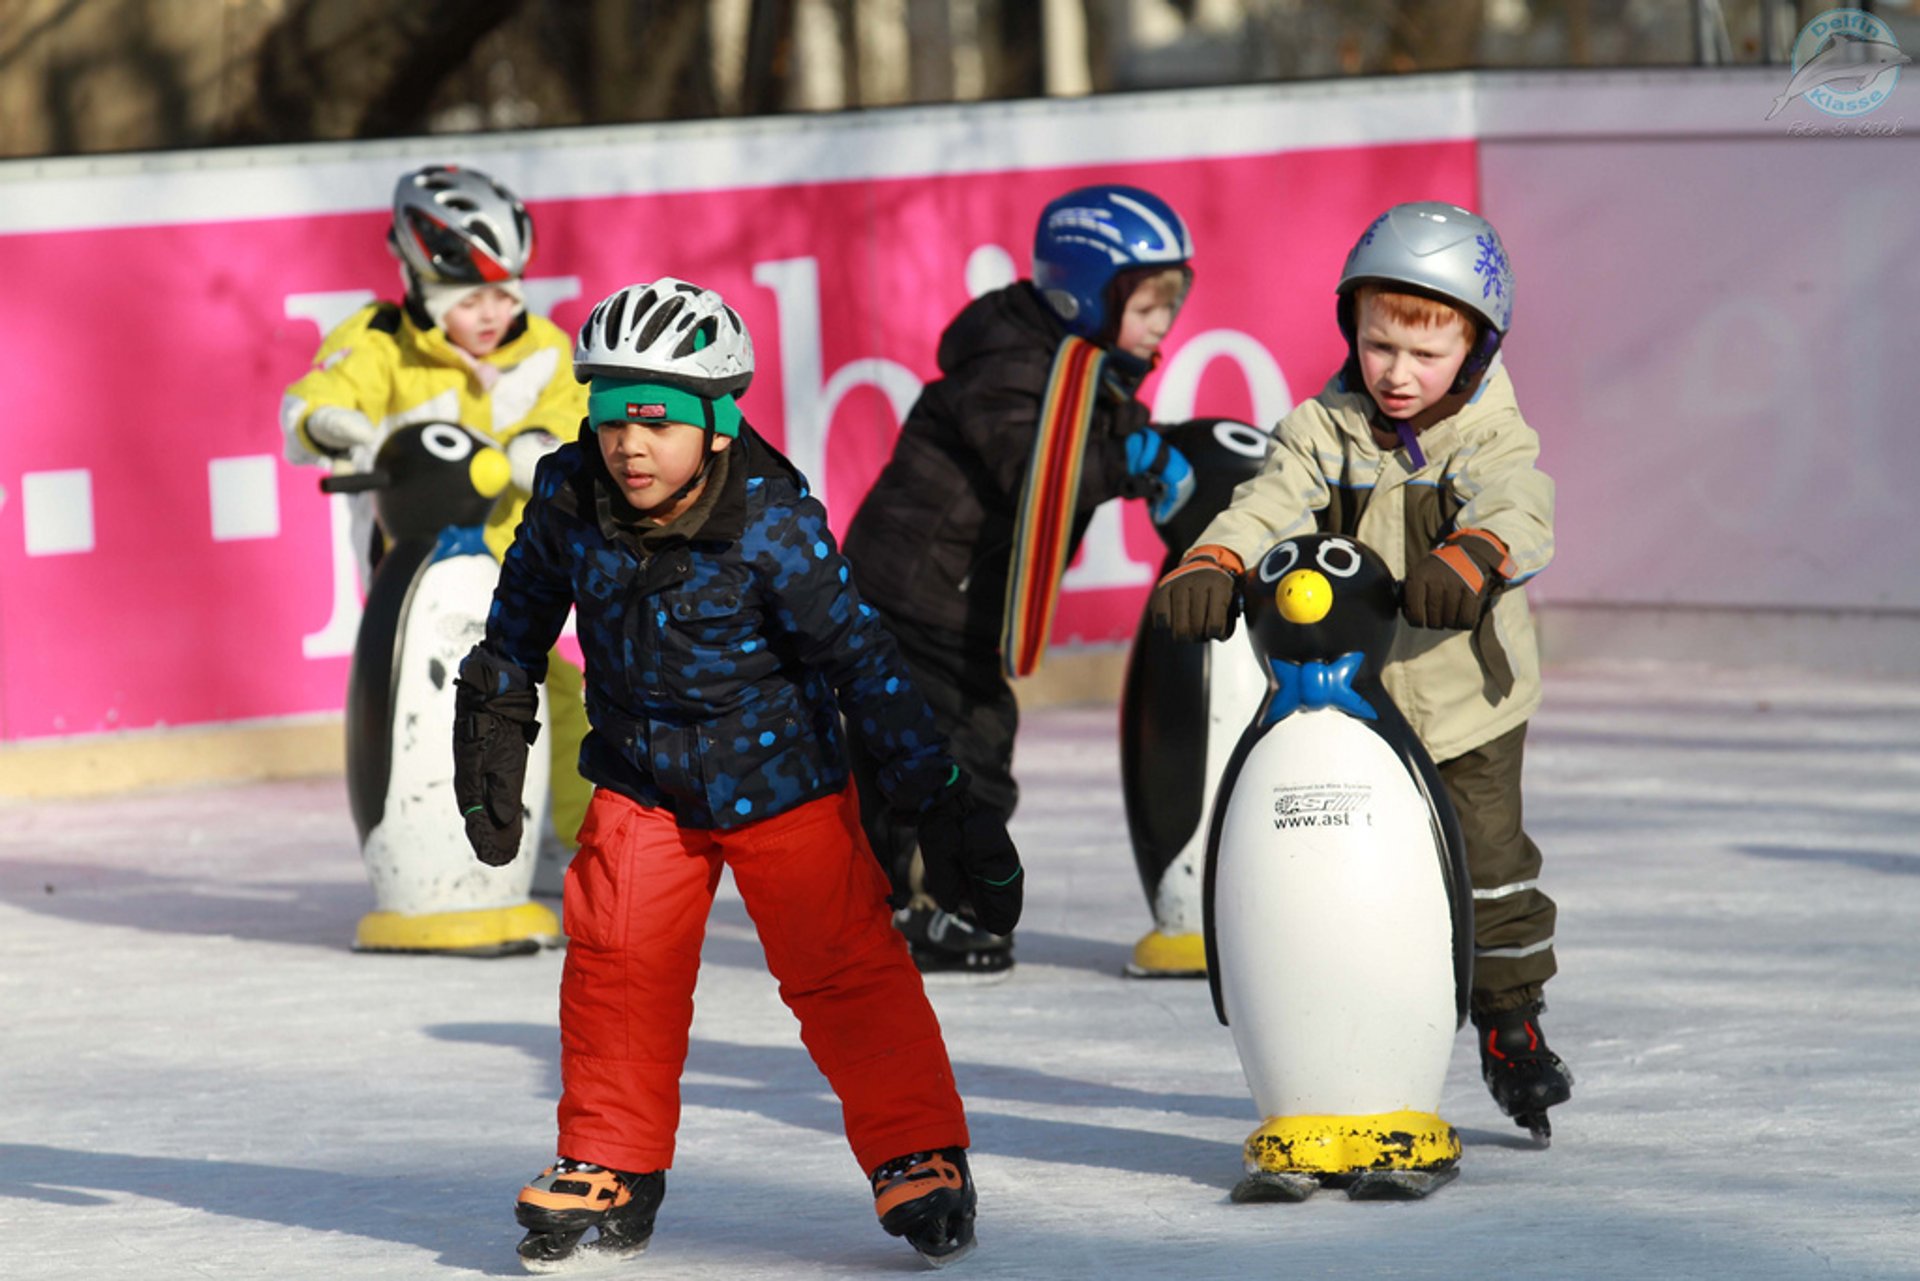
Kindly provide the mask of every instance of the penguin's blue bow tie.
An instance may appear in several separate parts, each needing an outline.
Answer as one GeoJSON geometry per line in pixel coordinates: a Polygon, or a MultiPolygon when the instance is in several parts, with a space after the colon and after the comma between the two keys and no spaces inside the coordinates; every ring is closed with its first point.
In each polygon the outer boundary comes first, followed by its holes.
{"type": "Polygon", "coordinates": [[[1353,652],[1330,663],[1311,661],[1297,664],[1280,660],[1268,660],[1268,665],[1277,685],[1262,715],[1262,726],[1270,725],[1300,709],[1314,710],[1331,707],[1364,720],[1377,720],[1376,710],[1352,688],[1352,682],[1363,661],[1362,653],[1353,652]]]}

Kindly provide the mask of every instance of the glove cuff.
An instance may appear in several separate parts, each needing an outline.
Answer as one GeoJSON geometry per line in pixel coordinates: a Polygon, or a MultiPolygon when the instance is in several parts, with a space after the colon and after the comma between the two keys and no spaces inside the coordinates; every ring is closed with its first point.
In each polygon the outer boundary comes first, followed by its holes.
{"type": "Polygon", "coordinates": [[[1487,591],[1491,580],[1504,580],[1512,576],[1516,568],[1505,545],[1496,535],[1481,529],[1470,528],[1457,531],[1442,542],[1433,554],[1460,576],[1474,594],[1481,595],[1487,591]]]}
{"type": "Polygon", "coordinates": [[[898,813],[910,816],[920,816],[941,805],[956,801],[967,791],[967,776],[964,770],[949,758],[942,756],[927,766],[905,773],[887,794],[889,807],[898,813]]]}
{"type": "Polygon", "coordinates": [[[1191,548],[1182,558],[1179,566],[1183,568],[1199,564],[1211,565],[1238,577],[1245,572],[1244,563],[1239,555],[1223,545],[1213,544],[1203,544],[1191,548]]]}
{"type": "Polygon", "coordinates": [[[1444,542],[1461,547],[1490,573],[1504,580],[1512,578],[1517,568],[1504,541],[1490,531],[1478,528],[1463,528],[1449,536],[1444,542]]]}
{"type": "Polygon", "coordinates": [[[532,688],[531,678],[523,669],[483,646],[475,646],[462,661],[458,670],[457,683],[472,690],[484,699],[493,699],[507,694],[527,691],[532,688]]]}

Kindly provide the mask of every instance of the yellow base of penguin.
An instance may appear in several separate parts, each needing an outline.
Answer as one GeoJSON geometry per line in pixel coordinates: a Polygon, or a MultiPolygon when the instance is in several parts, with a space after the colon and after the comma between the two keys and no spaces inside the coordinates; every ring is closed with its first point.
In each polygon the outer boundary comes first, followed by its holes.
{"type": "Polygon", "coordinates": [[[537,952],[542,946],[556,946],[563,939],[559,920],[548,907],[528,901],[511,907],[410,915],[386,911],[370,911],[359,923],[354,943],[355,951],[429,953],[477,956],[500,956],[537,952]]]}
{"type": "Polygon", "coordinates": [[[1199,933],[1167,934],[1155,929],[1140,939],[1135,946],[1125,973],[1132,977],[1167,978],[1203,978],[1207,971],[1204,936],[1199,933]]]}
{"type": "Polygon", "coordinates": [[[1451,1168],[1461,1156],[1461,1143],[1453,1127],[1433,1113],[1402,1111],[1360,1116],[1305,1115],[1270,1119],[1249,1136],[1242,1150],[1246,1173],[1291,1173],[1315,1175],[1334,1175],[1386,1170],[1438,1170],[1451,1168]]]}

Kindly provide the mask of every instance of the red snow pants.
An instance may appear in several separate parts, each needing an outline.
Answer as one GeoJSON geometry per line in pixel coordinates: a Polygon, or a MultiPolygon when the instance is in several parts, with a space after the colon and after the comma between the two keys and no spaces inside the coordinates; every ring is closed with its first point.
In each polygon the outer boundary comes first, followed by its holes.
{"type": "Polygon", "coordinates": [[[562,1095],[558,1109],[559,1155],[625,1171],[653,1171],[672,1165],[697,972],[706,923],[723,865],[730,868],[784,1002],[799,1019],[801,1039],[841,1102],[847,1139],[863,1173],[896,1156],[970,1142],[938,1021],[885,901],[890,887],[863,834],[852,787],[768,819],[726,831],[681,828],[672,815],[603,788],[594,793],[564,885],[564,924],[570,940],[561,983],[562,1095]]]}

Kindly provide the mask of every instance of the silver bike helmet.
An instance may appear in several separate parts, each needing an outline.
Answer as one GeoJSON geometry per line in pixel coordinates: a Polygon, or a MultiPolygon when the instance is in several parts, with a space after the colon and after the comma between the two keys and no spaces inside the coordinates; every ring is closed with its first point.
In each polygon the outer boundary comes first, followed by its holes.
{"type": "Polygon", "coordinates": [[[429,283],[482,285],[521,278],[534,251],[532,221],[519,197],[479,170],[449,166],[429,166],[403,176],[395,187],[389,244],[414,278],[429,283]]]}
{"type": "Polygon", "coordinates": [[[1347,258],[1337,286],[1337,315],[1341,329],[1351,345],[1355,338],[1354,291],[1361,285],[1403,286],[1460,306],[1479,320],[1480,335],[1475,349],[1462,368],[1461,381],[1483,374],[1511,325],[1514,285],[1512,267],[1497,232],[1485,218],[1458,206],[1434,200],[1399,204],[1379,216],[1360,237],[1347,258]]]}
{"type": "Polygon", "coordinates": [[[750,385],[754,369],[753,344],[742,320],[717,292],[669,276],[651,283],[629,285],[597,304],[579,331],[574,357],[575,375],[583,382],[595,377],[657,382],[709,398],[740,394],[750,385]]]}

